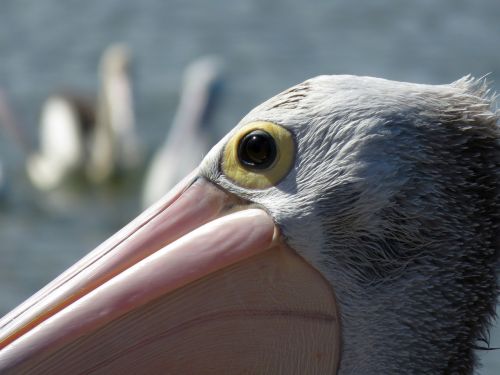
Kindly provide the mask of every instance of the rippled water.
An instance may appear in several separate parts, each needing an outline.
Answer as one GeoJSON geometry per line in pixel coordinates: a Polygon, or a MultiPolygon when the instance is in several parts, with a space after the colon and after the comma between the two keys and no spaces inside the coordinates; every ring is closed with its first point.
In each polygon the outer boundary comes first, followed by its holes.
{"type": "MultiPolygon", "coordinates": [[[[343,73],[380,76],[392,79],[433,83],[449,82],[469,73],[479,76],[490,73],[496,89],[500,88],[500,21],[500,4],[497,0],[467,1],[449,0],[438,2],[427,0],[417,2],[387,1],[277,1],[107,0],[67,1],[45,0],[36,1],[2,0],[0,4],[0,86],[8,92],[28,135],[35,139],[38,110],[45,96],[59,88],[77,88],[92,94],[97,85],[96,68],[100,53],[110,42],[125,41],[132,47],[135,58],[138,130],[147,151],[159,146],[175,110],[182,69],[189,61],[204,54],[217,54],[225,58],[227,79],[224,98],[215,116],[218,127],[215,131],[219,137],[256,104],[289,86],[315,75],[343,73]]],[[[0,316],[28,296],[136,215],[139,210],[137,185],[124,192],[110,190],[63,196],[44,196],[34,191],[27,183],[23,168],[23,155],[11,139],[0,132],[0,153],[9,179],[8,200],[0,209],[0,316]]],[[[492,375],[500,371],[500,354],[494,351],[482,354],[486,364],[480,373],[492,375]]],[[[491,346],[500,346],[499,329],[492,333],[491,346]]]]}

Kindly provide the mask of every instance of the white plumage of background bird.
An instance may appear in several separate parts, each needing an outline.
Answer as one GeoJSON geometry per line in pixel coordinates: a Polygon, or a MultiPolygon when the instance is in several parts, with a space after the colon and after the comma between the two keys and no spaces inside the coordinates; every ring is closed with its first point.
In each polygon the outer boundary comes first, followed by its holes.
{"type": "Polygon", "coordinates": [[[149,206],[160,198],[167,192],[184,176],[197,166],[203,157],[213,145],[215,128],[211,125],[211,117],[216,105],[222,86],[222,61],[214,56],[205,56],[192,62],[186,69],[184,74],[180,100],[175,117],[164,142],[154,155],[145,176],[145,180],[143,185],[142,202],[144,208],[149,206]]]}
{"type": "Polygon", "coordinates": [[[106,49],[102,57],[100,67],[100,87],[95,104],[83,97],[72,94],[61,94],[51,95],[43,104],[40,118],[39,141],[39,148],[28,157],[26,166],[29,177],[34,186],[42,190],[50,190],[75,183],[88,182],[98,184],[106,182],[115,177],[133,173],[140,165],[141,160],[139,143],[135,130],[134,106],[131,81],[129,76],[130,54],[125,45],[115,44],[106,49]]]}

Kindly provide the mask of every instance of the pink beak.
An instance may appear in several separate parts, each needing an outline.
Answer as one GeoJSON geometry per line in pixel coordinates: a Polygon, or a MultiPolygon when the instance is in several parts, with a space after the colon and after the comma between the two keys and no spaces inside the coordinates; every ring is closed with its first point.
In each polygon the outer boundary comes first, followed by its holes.
{"type": "Polygon", "coordinates": [[[0,323],[0,374],[262,374],[331,374],[337,371],[339,351],[339,325],[333,290],[321,275],[284,243],[271,217],[262,209],[248,208],[248,203],[223,191],[203,178],[196,178],[194,172],[163,199],[2,319],[0,323]]]}

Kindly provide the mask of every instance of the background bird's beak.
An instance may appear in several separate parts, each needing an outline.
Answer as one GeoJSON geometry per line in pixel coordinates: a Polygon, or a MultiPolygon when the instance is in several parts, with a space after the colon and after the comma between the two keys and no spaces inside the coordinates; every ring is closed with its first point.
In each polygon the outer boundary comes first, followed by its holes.
{"type": "Polygon", "coordinates": [[[213,184],[192,173],[163,199],[0,321],[0,373],[58,374],[62,373],[219,374],[249,373],[256,374],[312,374],[334,373],[337,367],[339,346],[339,328],[333,291],[322,276],[284,243],[271,217],[261,209],[252,208],[244,201],[223,191],[213,184]]]}

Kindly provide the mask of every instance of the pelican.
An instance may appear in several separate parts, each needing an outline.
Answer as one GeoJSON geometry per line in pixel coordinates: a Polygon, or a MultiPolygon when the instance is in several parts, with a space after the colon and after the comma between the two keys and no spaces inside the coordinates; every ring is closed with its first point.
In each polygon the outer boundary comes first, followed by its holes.
{"type": "Polygon", "coordinates": [[[154,156],[145,178],[142,201],[144,207],[148,207],[159,199],[167,192],[186,174],[197,166],[203,157],[213,145],[213,140],[210,118],[222,84],[221,62],[213,56],[204,56],[190,64],[185,71],[183,81],[183,88],[178,109],[166,139],[161,147],[154,156]]]}
{"type": "Polygon", "coordinates": [[[77,96],[66,94],[56,94],[50,96],[43,105],[40,117],[39,140],[39,149],[28,156],[26,165],[28,176],[33,185],[42,190],[50,190],[72,182],[78,183],[84,180],[85,168],[88,162],[90,151],[89,137],[95,126],[95,116],[93,104],[77,96]]]}
{"type": "Polygon", "coordinates": [[[73,182],[88,181],[92,183],[101,183],[108,180],[115,175],[136,168],[139,160],[138,144],[134,128],[134,118],[131,85],[128,75],[129,53],[125,46],[117,44],[108,48],[103,55],[100,68],[101,86],[96,105],[82,97],[67,93],[51,95],[43,104],[40,119],[40,140],[39,149],[28,157],[27,162],[28,175],[34,186],[43,190],[50,190],[73,182]]]}
{"type": "Polygon", "coordinates": [[[493,98],[482,81],[467,77],[447,85],[425,85],[354,76],[318,76],[281,93],[255,108],[206,155],[199,167],[150,208],[112,237],[0,321],[0,373],[5,374],[312,374],[471,374],[477,363],[473,350],[488,328],[497,295],[499,159],[498,115],[492,111],[493,98]]]}
{"type": "MultiPolygon", "coordinates": [[[[19,146],[22,151],[26,152],[30,149],[30,145],[25,135],[20,127],[19,128],[18,122],[11,105],[7,91],[1,88],[0,89],[0,127],[2,127],[5,132],[6,137],[10,138],[13,142],[19,146]]],[[[6,200],[10,189],[11,182],[6,173],[5,165],[0,159],[0,200],[6,200]]]]}
{"type": "Polygon", "coordinates": [[[6,193],[7,186],[6,185],[6,179],[4,169],[4,167],[1,161],[0,162],[0,200],[1,200],[5,197],[6,193]]]}
{"type": "Polygon", "coordinates": [[[139,143],[135,128],[135,120],[131,80],[129,76],[130,66],[130,52],[124,44],[114,44],[105,51],[102,58],[100,67],[101,87],[98,97],[96,119],[97,125],[92,140],[92,151],[88,168],[88,175],[91,180],[98,183],[108,180],[115,176],[135,170],[140,166],[141,156],[139,143]]]}

